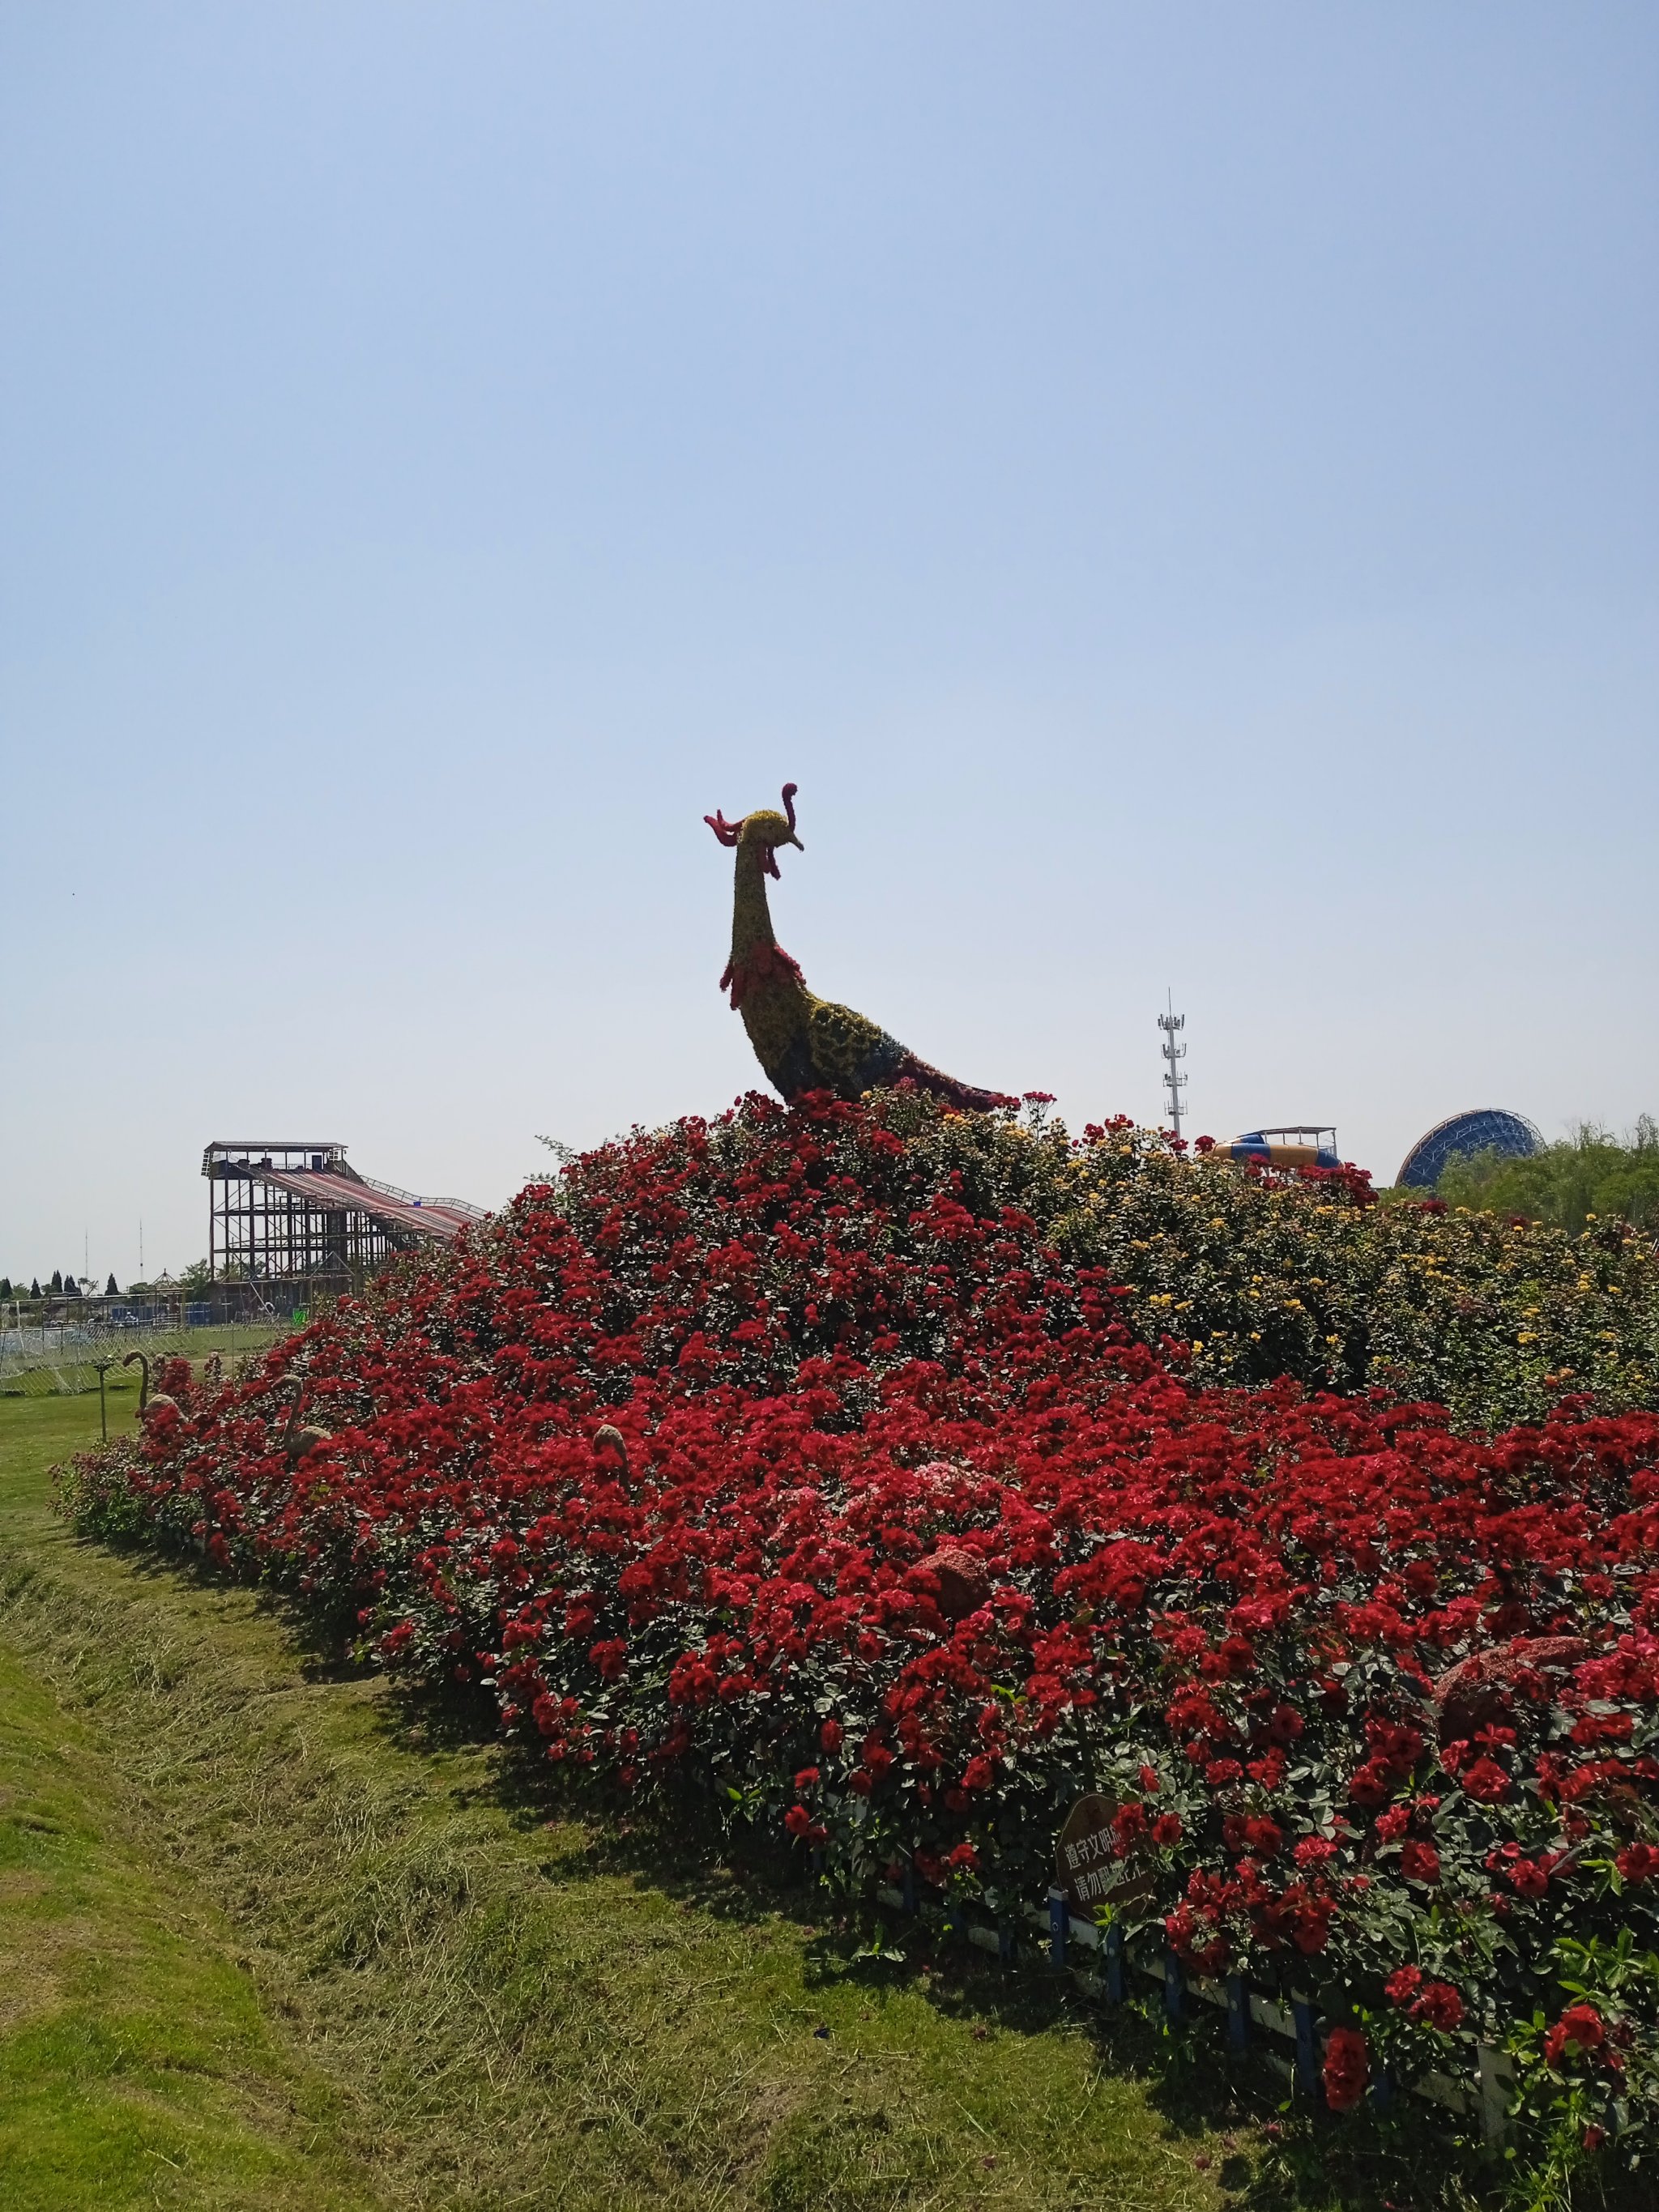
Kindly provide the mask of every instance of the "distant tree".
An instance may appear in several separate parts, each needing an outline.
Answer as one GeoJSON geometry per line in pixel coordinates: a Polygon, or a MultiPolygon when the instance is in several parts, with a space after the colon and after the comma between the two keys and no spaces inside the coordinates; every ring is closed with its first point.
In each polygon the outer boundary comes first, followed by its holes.
{"type": "Polygon", "coordinates": [[[119,1294],[116,1278],[112,1271],[108,1277],[106,1288],[106,1296],[116,1296],[119,1294]]]}
{"type": "Polygon", "coordinates": [[[9,1276],[0,1278],[0,1300],[10,1299],[14,1294],[9,1276]]]}
{"type": "Polygon", "coordinates": [[[66,1273],[64,1278],[64,1290],[65,1294],[72,1296],[78,1294],[78,1279],[71,1273],[66,1273]]]}
{"type": "Polygon", "coordinates": [[[43,1296],[38,1279],[32,1280],[30,1294],[31,1297],[38,1300],[43,1296]]]}
{"type": "Polygon", "coordinates": [[[61,1271],[54,1271],[51,1281],[51,1293],[55,1296],[62,1294],[63,1284],[61,1271]]]}
{"type": "Polygon", "coordinates": [[[179,1278],[179,1287],[187,1297],[204,1297],[213,1287],[213,1278],[208,1261],[204,1258],[188,1265],[179,1278]]]}
{"type": "Polygon", "coordinates": [[[1452,1159],[1438,1181],[1437,1193],[1454,1205],[1525,1217],[1577,1235],[1592,1215],[1600,1219],[1620,1218],[1645,1231],[1659,1231],[1659,1122],[1644,1114],[1623,1143],[1599,1124],[1582,1123],[1573,1136],[1526,1158],[1510,1158],[1491,1152],[1452,1159]]]}

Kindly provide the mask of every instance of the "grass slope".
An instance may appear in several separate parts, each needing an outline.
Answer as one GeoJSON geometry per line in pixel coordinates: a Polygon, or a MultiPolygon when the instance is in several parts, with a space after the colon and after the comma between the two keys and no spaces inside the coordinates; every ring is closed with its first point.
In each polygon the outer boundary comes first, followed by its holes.
{"type": "Polygon", "coordinates": [[[46,1514],[46,1465],[97,1431],[96,1400],[0,1405],[0,1652],[8,1666],[7,1813],[25,1881],[3,1940],[22,1960],[8,1985],[41,1992],[35,2010],[0,2017],[0,2172],[8,2204],[341,2205],[756,2208],[777,2212],[1033,2207],[1201,2212],[1249,2169],[1198,2118],[1176,2119],[1061,1994],[957,1963],[903,1974],[858,1954],[857,1938],[780,1912],[776,1894],[675,1848],[674,1838],[614,1836],[516,1800],[501,1753],[306,1652],[262,1599],[75,1544],[46,1514]],[[353,2195],[349,2156],[369,2172],[372,2189],[353,2195]],[[52,1842],[27,1815],[51,1806],[52,1842]]]}
{"type": "MultiPolygon", "coordinates": [[[[270,2032],[246,1975],[234,1962],[223,1921],[186,1887],[160,1874],[125,1817],[119,1785],[89,1731],[8,1648],[0,1645],[0,2196],[11,2212],[73,2206],[288,2206],[330,2212],[374,2201],[351,2177],[331,2131],[322,2081],[295,2066],[270,2032]]],[[[9,1448],[0,1465],[9,1508],[29,1493],[29,1458],[9,1448]]],[[[85,1424],[85,1410],[58,1407],[40,1431],[85,1424]]]]}

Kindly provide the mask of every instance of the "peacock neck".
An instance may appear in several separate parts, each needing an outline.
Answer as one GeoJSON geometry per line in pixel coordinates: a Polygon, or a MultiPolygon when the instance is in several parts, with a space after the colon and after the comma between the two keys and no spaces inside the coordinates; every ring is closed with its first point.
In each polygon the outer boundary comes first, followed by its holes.
{"type": "Polygon", "coordinates": [[[770,917],[761,848],[739,846],[736,855],[732,952],[734,964],[740,964],[746,957],[759,949],[774,947],[776,942],[770,917]]]}

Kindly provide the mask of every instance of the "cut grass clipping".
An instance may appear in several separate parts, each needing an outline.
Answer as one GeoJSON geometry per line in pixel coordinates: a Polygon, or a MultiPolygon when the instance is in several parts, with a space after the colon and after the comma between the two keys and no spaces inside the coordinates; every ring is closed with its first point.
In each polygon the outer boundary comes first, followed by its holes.
{"type": "Polygon", "coordinates": [[[48,1516],[46,1468],[97,1433],[96,1397],[0,1403],[0,1657],[5,1720],[0,1835],[6,1975],[0,2017],[0,2202],[18,2208],[133,2205],[699,2208],[836,2212],[1011,2206],[1197,2212],[1251,2185],[1253,2136],[1231,2137],[1224,2095],[1156,2089],[1133,2065],[1138,2023],[1100,2024],[1058,1990],[952,1957],[928,1972],[880,1958],[869,1929],[817,1930],[763,1883],[677,1850],[672,1839],[628,1838],[515,1799],[504,1754],[303,1650],[282,1614],[257,1595],[75,1543],[48,1516]]]}

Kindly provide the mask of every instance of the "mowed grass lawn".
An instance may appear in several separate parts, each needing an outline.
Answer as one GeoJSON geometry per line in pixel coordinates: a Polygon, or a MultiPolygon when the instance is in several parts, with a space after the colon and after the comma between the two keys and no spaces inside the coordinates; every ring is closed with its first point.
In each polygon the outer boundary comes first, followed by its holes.
{"type": "MultiPolygon", "coordinates": [[[[62,1699],[9,1638],[0,1642],[0,2201],[12,2212],[39,2207],[215,2204],[344,2208],[374,2202],[340,2150],[325,2089],[271,2029],[222,1916],[173,1865],[129,1805],[121,1774],[76,1698],[62,1699]]],[[[0,1580],[11,1609],[35,1545],[53,1534],[42,1510],[45,1466],[66,1441],[88,1435],[88,1402],[64,1399],[4,1413],[0,1446],[0,1580]]],[[[130,1420],[131,1400],[112,1401],[130,1420]]]]}
{"type": "MultiPolygon", "coordinates": [[[[1104,2029],[1059,1989],[952,1957],[923,1968],[862,1955],[871,1930],[814,1923],[830,1907],[664,1837],[556,1818],[499,1748],[307,1645],[279,1604],[72,1540],[49,1513],[48,1467],[99,1432],[95,1397],[0,1401],[0,2196],[6,2212],[89,2206],[412,2207],[768,2208],[768,2212],[923,2212],[923,2208],[1097,2208],[1112,2212],[1187,2212],[1266,2197],[1251,2136],[1211,2088],[1175,2105],[1137,2068],[1134,2024],[1104,2029]]],[[[133,1398],[112,1397],[112,1425],[131,1423],[133,1398]]]]}

